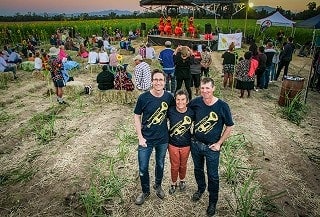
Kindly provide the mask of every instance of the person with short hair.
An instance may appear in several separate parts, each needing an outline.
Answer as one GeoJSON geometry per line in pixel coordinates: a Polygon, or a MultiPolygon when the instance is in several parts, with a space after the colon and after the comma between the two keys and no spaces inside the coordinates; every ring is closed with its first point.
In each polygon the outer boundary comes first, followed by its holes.
{"type": "Polygon", "coordinates": [[[209,68],[212,62],[212,58],[208,50],[207,46],[203,44],[202,46],[201,59],[202,59],[201,62],[201,75],[207,77],[209,77],[209,68]]]}
{"type": "Polygon", "coordinates": [[[66,103],[63,98],[63,88],[65,85],[65,83],[62,72],[63,68],[63,64],[61,59],[58,57],[59,53],[59,49],[55,48],[56,47],[51,47],[49,50],[49,54],[48,54],[50,57],[49,61],[51,76],[53,82],[56,89],[56,94],[58,103],[61,104],[66,104],[66,103]]]}
{"type": "Polygon", "coordinates": [[[12,48],[11,51],[11,53],[9,54],[7,62],[10,63],[12,63],[17,64],[22,63],[22,59],[20,55],[16,52],[15,48],[12,48]]]}
{"type": "Polygon", "coordinates": [[[43,63],[41,58],[40,57],[40,52],[38,51],[37,50],[35,54],[34,65],[34,69],[38,71],[41,71],[42,69],[42,65],[43,63]]]}
{"type": "Polygon", "coordinates": [[[226,88],[228,83],[229,88],[230,87],[232,87],[233,83],[233,77],[234,69],[236,62],[237,57],[235,53],[234,54],[235,44],[232,42],[229,46],[228,50],[221,56],[223,59],[223,64],[222,62],[223,68],[223,72],[224,76],[223,83],[223,87],[226,88]]]}
{"type": "Polygon", "coordinates": [[[135,65],[136,65],[134,69],[135,81],[136,88],[141,91],[148,91],[151,87],[151,69],[149,64],[145,62],[143,62],[143,59],[141,55],[138,55],[133,58],[135,65]]]}
{"type": "Polygon", "coordinates": [[[197,191],[192,196],[192,201],[199,201],[207,186],[205,179],[204,164],[206,161],[208,190],[209,194],[209,204],[206,212],[208,216],[213,216],[216,211],[216,206],[218,201],[219,185],[219,175],[218,171],[219,165],[220,151],[224,141],[228,138],[231,133],[233,124],[234,125],[230,109],[227,103],[213,95],[215,88],[213,79],[205,77],[201,81],[201,97],[197,97],[190,101],[189,106],[195,113],[193,132],[193,138],[191,144],[191,153],[194,164],[194,173],[197,185],[197,191]]]}
{"type": "Polygon", "coordinates": [[[137,101],[134,111],[134,124],[137,134],[139,142],[138,149],[138,159],[140,180],[142,191],[135,200],[135,205],[142,205],[149,196],[150,194],[150,186],[149,163],[153,149],[155,149],[155,182],[153,186],[156,192],[156,194],[161,200],[166,196],[161,186],[163,177],[166,152],[168,147],[169,137],[167,122],[167,113],[169,108],[174,102],[173,96],[171,94],[164,90],[165,80],[165,74],[160,70],[154,69],[150,78],[152,81],[152,86],[151,90],[145,92],[140,95],[137,101]]]}
{"type": "Polygon", "coordinates": [[[98,89],[103,91],[105,90],[114,89],[114,76],[110,69],[108,65],[103,65],[102,70],[97,76],[98,89]]]}
{"type": "Polygon", "coordinates": [[[178,46],[174,52],[173,57],[174,55],[175,70],[175,74],[177,83],[176,90],[181,89],[183,82],[184,82],[185,87],[189,95],[189,99],[193,98],[192,97],[192,93],[190,85],[191,85],[191,73],[190,69],[191,61],[192,50],[187,46],[178,46]]]}
{"type": "Polygon", "coordinates": [[[166,87],[165,85],[166,90],[172,93],[174,93],[176,89],[176,85],[175,68],[174,57],[173,59],[174,50],[170,48],[172,44],[171,41],[166,41],[165,44],[165,49],[162,50],[159,54],[159,59],[158,57],[161,67],[162,65],[162,70],[163,70],[166,76],[166,87]]]}
{"type": "Polygon", "coordinates": [[[258,64],[257,60],[253,59],[252,58],[252,53],[251,51],[247,51],[244,55],[244,59],[240,61],[239,62],[236,66],[235,72],[236,74],[236,89],[240,89],[240,98],[243,98],[245,90],[247,90],[247,96],[250,97],[251,92],[254,88],[254,79],[255,81],[254,73],[250,74],[248,70],[253,70],[253,72],[255,72],[254,65],[250,62],[252,61],[256,61],[255,65],[258,66],[258,64]]]}
{"type": "Polygon", "coordinates": [[[265,85],[265,75],[266,69],[267,57],[265,53],[264,52],[265,48],[262,46],[261,45],[258,49],[258,53],[257,57],[258,63],[258,68],[256,70],[257,87],[256,90],[257,91],[260,89],[264,89],[265,85]]]}
{"type": "Polygon", "coordinates": [[[293,43],[293,37],[289,37],[286,44],[284,45],[283,50],[280,54],[279,59],[280,61],[278,66],[277,73],[275,79],[276,80],[278,80],[278,78],[283,67],[284,67],[284,72],[283,77],[286,76],[287,76],[290,62],[291,62],[293,53],[295,48],[294,44],[293,43]]]}
{"type": "Polygon", "coordinates": [[[265,51],[265,55],[267,56],[266,65],[266,70],[264,76],[265,77],[264,80],[265,80],[264,89],[268,89],[268,86],[271,79],[270,78],[272,68],[272,64],[273,58],[277,51],[273,48],[273,43],[271,42],[267,42],[267,43],[265,51]]]}
{"type": "Polygon", "coordinates": [[[1,51],[0,53],[0,72],[8,72],[12,71],[14,76],[14,80],[15,79],[19,78],[17,77],[16,72],[17,68],[15,64],[8,64],[3,57],[4,54],[1,51]]]}
{"type": "Polygon", "coordinates": [[[171,106],[168,112],[169,126],[169,144],[168,148],[170,161],[171,165],[171,185],[169,190],[169,194],[174,194],[178,185],[178,178],[179,180],[179,187],[180,191],[185,191],[186,187],[185,179],[187,170],[187,163],[189,156],[190,152],[191,136],[191,127],[194,117],[194,113],[191,109],[187,107],[189,101],[188,97],[188,93],[184,90],[178,90],[175,95],[175,106],[171,106]]]}

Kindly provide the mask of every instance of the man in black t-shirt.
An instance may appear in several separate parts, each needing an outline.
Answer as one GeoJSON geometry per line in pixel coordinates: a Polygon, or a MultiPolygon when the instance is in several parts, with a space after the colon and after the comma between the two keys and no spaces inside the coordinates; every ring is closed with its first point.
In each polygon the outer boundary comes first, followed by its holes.
{"type": "Polygon", "coordinates": [[[156,191],[156,195],[161,199],[163,199],[165,195],[161,187],[163,176],[165,158],[169,140],[169,135],[167,123],[167,113],[170,105],[174,103],[173,95],[164,90],[165,82],[165,76],[163,72],[155,68],[151,75],[152,83],[152,89],[141,94],[139,97],[134,110],[134,122],[139,142],[138,148],[138,152],[139,174],[141,183],[142,193],[136,198],[135,205],[142,205],[150,194],[150,187],[149,164],[150,158],[154,148],[155,150],[156,167],[155,172],[155,183],[153,187],[156,191]]]}
{"type": "Polygon", "coordinates": [[[231,132],[233,124],[232,116],[228,104],[214,96],[213,93],[215,89],[214,82],[211,78],[203,78],[201,81],[201,96],[194,99],[189,103],[189,107],[194,111],[195,115],[193,133],[194,133],[194,137],[191,143],[191,153],[194,164],[194,172],[196,181],[199,189],[193,194],[192,199],[195,202],[199,200],[206,188],[206,184],[204,170],[204,163],[206,160],[207,174],[208,180],[209,204],[207,211],[207,216],[212,216],[215,214],[216,206],[218,200],[219,184],[219,176],[218,172],[220,151],[223,142],[227,139],[231,132]]]}

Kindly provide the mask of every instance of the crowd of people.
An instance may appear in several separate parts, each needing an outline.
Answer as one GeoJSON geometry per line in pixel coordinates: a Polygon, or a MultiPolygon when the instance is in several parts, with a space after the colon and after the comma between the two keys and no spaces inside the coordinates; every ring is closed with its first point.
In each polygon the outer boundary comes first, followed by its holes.
{"type": "MultiPolygon", "coordinates": [[[[67,52],[76,51],[79,58],[83,58],[88,66],[95,64],[101,66],[102,71],[96,76],[97,88],[101,91],[116,90],[139,91],[139,96],[134,109],[134,124],[138,139],[138,166],[142,192],[136,197],[135,204],[142,205],[150,195],[150,183],[149,164],[151,154],[155,149],[155,178],[153,188],[160,199],[164,199],[165,195],[162,185],[166,152],[169,151],[171,182],[167,192],[172,196],[177,190],[186,191],[187,162],[191,153],[194,166],[194,176],[198,189],[192,194],[191,201],[198,202],[207,188],[209,195],[207,215],[212,217],[215,213],[218,200],[219,186],[219,158],[222,145],[231,133],[233,124],[232,115],[228,104],[214,95],[216,86],[209,72],[213,61],[206,45],[191,44],[190,46],[178,46],[173,50],[171,41],[166,41],[162,50],[157,54],[151,43],[141,45],[139,49],[132,48],[127,43],[127,39],[119,35],[119,49],[111,45],[109,36],[87,38],[76,46],[70,36],[62,37],[58,31],[49,42],[53,44],[48,53],[41,49],[30,50],[31,55],[27,60],[33,63],[34,69],[38,71],[45,69],[50,71],[59,104],[66,104],[63,95],[63,88],[70,79],[68,71],[79,67],[79,63],[75,62],[67,52]],[[135,55],[132,61],[134,68],[132,74],[127,71],[128,64],[122,64],[122,56],[117,52],[121,49],[128,49],[135,55]],[[162,69],[153,69],[152,62],[158,62],[162,69]],[[205,175],[204,164],[206,164],[207,174],[205,175]]],[[[222,54],[222,66],[223,80],[222,85],[225,89],[234,87],[240,90],[240,98],[244,97],[245,90],[250,98],[252,90],[260,91],[268,88],[269,83],[284,78],[288,73],[288,69],[294,51],[293,38],[289,37],[278,50],[271,41],[267,41],[265,46],[258,46],[253,42],[241,58],[235,51],[235,44],[231,43],[227,51],[222,54]],[[284,67],[284,72],[280,79],[281,72],[284,67]]],[[[23,62],[21,56],[12,48],[4,47],[4,51],[0,53],[0,72],[12,71],[16,80],[17,65],[23,62]]],[[[320,71],[320,54],[319,49],[313,62],[315,86],[320,91],[319,75],[320,71]]]]}

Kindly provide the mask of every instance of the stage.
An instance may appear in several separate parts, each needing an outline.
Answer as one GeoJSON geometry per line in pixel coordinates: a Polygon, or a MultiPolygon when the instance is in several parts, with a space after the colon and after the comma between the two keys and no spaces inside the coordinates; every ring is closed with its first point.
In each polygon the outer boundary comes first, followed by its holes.
{"type": "Polygon", "coordinates": [[[187,46],[191,46],[191,44],[201,44],[210,45],[211,50],[217,50],[217,40],[210,40],[210,41],[202,39],[197,38],[177,37],[173,35],[171,36],[150,35],[149,35],[148,36],[148,42],[152,44],[153,45],[164,46],[165,42],[170,40],[173,46],[173,47],[177,47],[179,45],[187,46]]]}

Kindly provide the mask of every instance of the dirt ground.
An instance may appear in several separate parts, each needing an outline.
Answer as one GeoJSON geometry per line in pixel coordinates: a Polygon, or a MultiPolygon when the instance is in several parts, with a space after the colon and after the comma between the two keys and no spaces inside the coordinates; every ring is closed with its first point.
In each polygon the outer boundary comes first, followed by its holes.
{"type": "MultiPolygon", "coordinates": [[[[95,157],[102,153],[113,154],[119,142],[116,135],[116,128],[120,126],[133,129],[133,104],[127,105],[97,102],[96,98],[97,94],[72,97],[72,92],[65,92],[69,106],[58,106],[55,97],[50,97],[47,93],[52,84],[36,78],[31,73],[19,70],[17,81],[10,80],[7,89],[0,91],[0,107],[1,117],[8,117],[7,119],[1,118],[0,137],[0,216],[87,216],[79,205],[70,205],[70,196],[88,189],[91,175],[90,169],[95,161],[95,157]],[[55,133],[54,139],[46,144],[39,144],[32,130],[28,129],[29,120],[37,114],[45,112],[54,104],[58,113],[54,129],[55,133]],[[27,178],[12,184],[6,182],[7,174],[24,171],[27,178]]],[[[320,123],[319,114],[320,94],[310,90],[307,97],[308,113],[302,123],[298,126],[281,117],[277,103],[282,82],[270,83],[269,89],[252,93],[252,97],[240,99],[238,91],[230,89],[221,89],[221,97],[230,104],[235,123],[234,134],[244,134],[251,144],[247,167],[258,168],[258,182],[262,187],[262,194],[273,195],[283,191],[282,196],[274,201],[283,213],[268,213],[267,216],[310,217],[320,216],[320,123]]],[[[133,202],[140,189],[137,173],[136,147],[133,143],[127,162],[121,167],[122,171],[131,181],[123,187],[124,201],[115,208],[112,216],[204,216],[207,203],[207,195],[197,204],[191,203],[190,198],[196,187],[193,176],[192,160],[190,156],[187,181],[188,191],[172,196],[167,195],[162,202],[152,193],[147,202],[141,207],[135,206],[133,202]]],[[[290,66],[289,74],[299,75],[307,79],[309,74],[311,59],[294,56],[290,66]]],[[[218,86],[221,86],[222,52],[212,52],[213,62],[211,73],[218,86]]],[[[81,84],[91,84],[96,91],[96,70],[92,73],[81,67],[74,79],[81,84]]],[[[220,197],[216,216],[231,216],[226,199],[228,195],[222,182],[220,197]]],[[[163,187],[167,193],[170,184],[169,161],[167,160],[163,187]]],[[[130,63],[129,72],[133,69],[132,55],[124,56],[124,62],[130,63]]],[[[155,46],[157,53],[163,48],[155,46]]]]}

